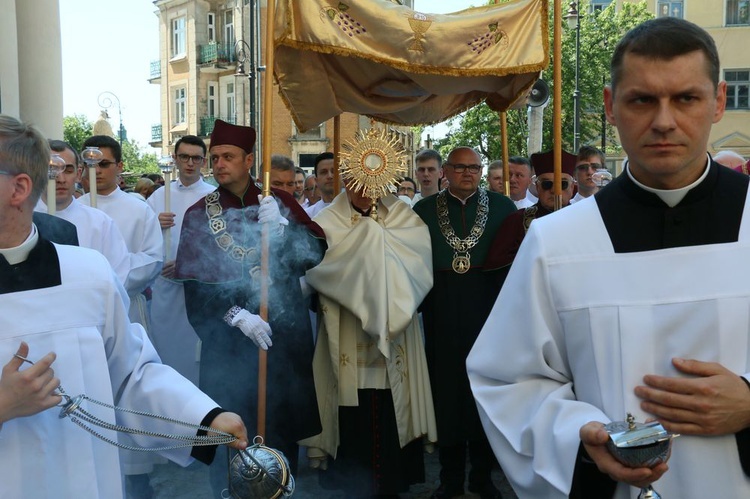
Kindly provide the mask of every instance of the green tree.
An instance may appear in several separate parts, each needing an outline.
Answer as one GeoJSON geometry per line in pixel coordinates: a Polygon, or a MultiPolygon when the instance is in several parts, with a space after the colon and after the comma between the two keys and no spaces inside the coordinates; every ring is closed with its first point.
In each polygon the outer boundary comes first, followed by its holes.
{"type": "Polygon", "coordinates": [[[122,151],[123,171],[132,173],[139,177],[144,174],[149,173],[160,173],[156,154],[142,152],[137,142],[126,139],[122,145],[122,151]]]}
{"type": "MultiPolygon", "coordinates": [[[[596,13],[589,13],[588,1],[582,0],[579,10],[581,16],[579,88],[581,97],[580,144],[590,144],[600,147],[603,131],[607,138],[606,153],[619,153],[619,146],[611,141],[615,136],[613,126],[603,123],[603,89],[609,79],[609,64],[614,48],[619,40],[628,30],[653,16],[648,10],[645,2],[637,3],[624,2],[618,12],[613,2],[608,8],[596,13]]],[[[498,159],[502,157],[499,117],[485,104],[481,104],[448,121],[450,130],[446,137],[435,142],[435,148],[445,155],[453,147],[464,145],[475,147],[487,162],[498,159]]],[[[568,28],[563,19],[562,54],[562,74],[561,111],[563,148],[572,152],[574,130],[573,93],[575,86],[575,62],[576,30],[568,28]]],[[[526,109],[513,109],[506,112],[508,129],[508,155],[528,155],[527,147],[528,127],[526,109]]],[[[544,111],[542,151],[552,149],[553,130],[552,101],[544,111]]],[[[549,85],[551,96],[554,91],[551,61],[543,76],[549,85]]],[[[553,50],[553,31],[550,27],[550,52],[553,50]]],[[[549,26],[553,27],[551,7],[549,26]]]]}
{"type": "Polygon", "coordinates": [[[76,114],[72,116],[65,116],[63,119],[63,139],[73,147],[77,151],[81,151],[84,141],[92,135],[93,125],[85,116],[76,114]]]}

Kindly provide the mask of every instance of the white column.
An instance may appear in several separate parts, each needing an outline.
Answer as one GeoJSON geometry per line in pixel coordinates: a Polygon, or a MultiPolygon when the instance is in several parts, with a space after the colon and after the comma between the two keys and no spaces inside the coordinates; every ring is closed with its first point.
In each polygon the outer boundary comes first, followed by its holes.
{"type": "Polygon", "coordinates": [[[17,37],[18,43],[18,75],[20,99],[20,117],[23,121],[35,124],[47,137],[63,139],[63,105],[61,40],[60,17],[58,0],[16,0],[17,37]]]}
{"type": "Polygon", "coordinates": [[[18,72],[18,60],[15,0],[0,0],[0,37],[0,113],[18,117],[20,112],[18,72]]]}

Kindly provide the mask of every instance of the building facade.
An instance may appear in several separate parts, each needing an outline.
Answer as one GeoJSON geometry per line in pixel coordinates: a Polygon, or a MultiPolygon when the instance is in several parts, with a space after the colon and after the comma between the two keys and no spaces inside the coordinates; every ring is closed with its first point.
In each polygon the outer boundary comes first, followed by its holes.
{"type": "MultiPolygon", "coordinates": [[[[160,86],[161,122],[153,125],[151,145],[161,149],[162,154],[171,153],[175,142],[184,134],[203,136],[207,143],[216,118],[237,124],[261,128],[263,71],[258,70],[264,57],[258,48],[265,36],[266,1],[261,0],[157,0],[153,3],[158,9],[160,36],[160,60],[151,62],[150,82],[160,86]]],[[[321,152],[333,150],[333,119],[310,130],[298,130],[277,91],[273,91],[273,125],[270,149],[272,153],[288,156],[298,165],[311,173],[315,156],[321,152]]],[[[340,118],[340,138],[342,143],[351,139],[358,130],[372,126],[369,119],[345,112],[340,118]]],[[[400,137],[410,161],[409,172],[417,144],[409,127],[388,127],[400,137]]],[[[257,159],[265,144],[260,143],[256,152],[257,159]]]]}

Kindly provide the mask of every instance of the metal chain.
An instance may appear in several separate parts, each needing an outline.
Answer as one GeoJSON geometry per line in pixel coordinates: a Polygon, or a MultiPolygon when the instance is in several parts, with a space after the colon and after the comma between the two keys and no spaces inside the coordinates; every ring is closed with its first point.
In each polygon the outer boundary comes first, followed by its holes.
{"type": "Polygon", "coordinates": [[[464,239],[459,239],[449,221],[446,189],[441,190],[438,194],[436,199],[438,215],[438,219],[441,231],[446,241],[456,252],[467,253],[476,245],[483,234],[488,217],[488,196],[485,189],[479,188],[479,197],[477,213],[475,222],[468,236],[464,239]]]}

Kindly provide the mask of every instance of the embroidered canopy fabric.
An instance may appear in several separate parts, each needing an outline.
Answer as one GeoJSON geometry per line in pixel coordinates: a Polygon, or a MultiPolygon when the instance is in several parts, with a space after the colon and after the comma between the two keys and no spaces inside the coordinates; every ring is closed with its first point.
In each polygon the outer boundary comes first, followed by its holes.
{"type": "Polygon", "coordinates": [[[547,0],[518,0],[443,15],[416,12],[391,0],[346,1],[330,0],[279,0],[277,4],[275,35],[275,73],[281,94],[300,130],[307,130],[343,112],[363,114],[380,121],[403,125],[429,124],[445,120],[485,100],[492,109],[502,112],[527,93],[548,61],[547,0]]]}

